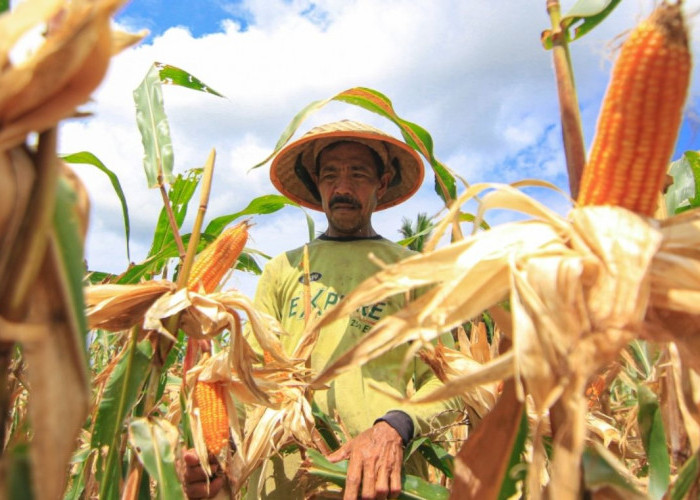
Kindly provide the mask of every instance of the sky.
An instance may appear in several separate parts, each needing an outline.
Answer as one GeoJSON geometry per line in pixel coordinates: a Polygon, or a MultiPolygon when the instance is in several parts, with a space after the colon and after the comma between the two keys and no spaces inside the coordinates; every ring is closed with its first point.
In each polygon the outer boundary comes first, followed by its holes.
{"type": "MultiPolygon", "coordinates": [[[[255,197],[276,192],[269,180],[268,165],[251,171],[251,167],[268,156],[293,116],[307,104],[355,86],[370,87],[390,97],[399,116],[423,126],[433,136],[435,156],[468,182],[512,182],[529,178],[544,179],[568,191],[551,54],[540,45],[540,32],[550,26],[544,0],[432,0],[200,0],[196,2],[149,0],[134,0],[117,14],[115,24],[128,31],[150,30],[144,41],[114,57],[104,80],[84,109],[94,113],[89,119],[64,121],[60,128],[59,153],[91,152],[118,175],[128,204],[131,227],[131,261],[145,260],[162,202],[159,191],[147,188],[142,163],[143,150],[136,123],[132,93],[155,61],[170,64],[193,74],[225,98],[165,85],[163,93],[173,141],[176,174],[203,165],[212,147],[217,153],[213,187],[206,220],[241,210],[255,197]]],[[[590,145],[612,62],[625,34],[652,11],[655,0],[623,0],[611,16],[591,33],[570,45],[586,144],[590,145]]],[[[128,266],[120,203],[106,175],[87,165],[72,166],[86,185],[92,202],[86,257],[90,269],[118,273],[128,266]]],[[[305,215],[299,208],[288,207],[274,214],[254,217],[248,247],[272,256],[305,243],[308,237],[305,215]]],[[[443,204],[433,191],[433,173],[428,170],[423,186],[413,198],[399,206],[374,214],[374,227],[385,237],[398,241],[401,219],[425,212],[431,216],[439,214],[443,204]]],[[[366,122],[398,136],[398,129],[384,118],[348,104],[332,103],[303,122],[298,135],[320,123],[348,118],[366,122]]],[[[700,149],[700,138],[696,135],[699,92],[695,68],[678,150],[700,149]]],[[[700,54],[700,0],[685,1],[694,52],[700,54]]],[[[566,213],[570,204],[561,194],[539,190],[533,194],[555,211],[566,213]]],[[[255,275],[236,272],[227,284],[253,296],[256,280],[255,275]]],[[[510,220],[514,214],[496,212],[487,219],[492,225],[510,220]]],[[[318,232],[325,228],[324,214],[311,212],[318,232]]],[[[193,204],[183,231],[188,233],[197,204],[193,204]]],[[[562,0],[563,12],[575,2],[562,0]]]]}

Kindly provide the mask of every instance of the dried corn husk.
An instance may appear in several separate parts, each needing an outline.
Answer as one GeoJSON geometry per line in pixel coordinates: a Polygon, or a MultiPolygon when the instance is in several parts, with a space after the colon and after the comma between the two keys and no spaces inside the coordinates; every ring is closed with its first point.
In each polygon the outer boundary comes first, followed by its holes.
{"type": "MultiPolygon", "coordinates": [[[[543,418],[556,401],[567,424],[555,436],[550,488],[553,497],[573,497],[579,490],[578,466],[586,434],[586,411],[585,384],[591,376],[614,359],[633,337],[673,340],[690,351],[696,336],[670,331],[659,333],[657,322],[647,314],[652,306],[700,315],[700,255],[700,212],[696,211],[661,222],[615,207],[575,207],[565,219],[509,185],[483,184],[468,188],[452,210],[486,189],[495,189],[483,197],[481,212],[495,208],[516,210],[532,216],[530,220],[502,225],[439,249],[387,266],[359,287],[309,329],[320,328],[360,306],[419,286],[434,285],[430,291],[391,317],[382,320],[350,350],[319,374],[314,382],[322,384],[351,367],[360,365],[407,341],[427,343],[442,332],[471,319],[487,308],[509,297],[512,314],[512,352],[505,353],[469,375],[459,376],[424,401],[453,396],[460,385],[464,392],[479,384],[514,376],[520,399],[531,395],[536,414],[543,418]]],[[[540,469],[531,472],[533,478],[541,477],[540,469]]],[[[545,464],[535,456],[532,463],[545,464]]],[[[439,225],[434,239],[441,237],[439,225]]]]}
{"type": "MultiPolygon", "coordinates": [[[[26,487],[38,498],[60,498],[66,478],[66,468],[88,409],[89,393],[79,292],[73,293],[70,277],[80,259],[77,251],[66,242],[69,233],[82,248],[87,224],[88,204],[84,187],[56,156],[56,126],[59,120],[74,115],[76,106],[86,102],[105,74],[111,56],[118,47],[113,46],[110,19],[123,0],[28,0],[20,3],[11,11],[0,14],[0,172],[3,178],[0,200],[0,277],[2,301],[0,336],[3,341],[22,343],[22,356],[28,367],[27,381],[30,388],[29,406],[32,428],[30,452],[33,484],[26,487]],[[35,28],[45,28],[45,34],[36,50],[20,61],[11,60],[10,55],[20,39],[35,28]],[[36,152],[24,143],[31,132],[40,133],[36,152]],[[61,205],[59,225],[53,219],[57,199],[61,205]]],[[[121,48],[141,37],[119,35],[118,44],[121,48]]]]}

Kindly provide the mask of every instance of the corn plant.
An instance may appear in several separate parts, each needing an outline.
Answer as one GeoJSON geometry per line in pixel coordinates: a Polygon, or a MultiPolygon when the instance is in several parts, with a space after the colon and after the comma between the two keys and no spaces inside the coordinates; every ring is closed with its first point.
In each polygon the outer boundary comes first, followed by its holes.
{"type": "MultiPolygon", "coordinates": [[[[143,141],[145,180],[165,201],[147,258],[117,275],[83,269],[81,249],[85,232],[86,195],[73,173],[55,156],[56,123],[71,116],[102,78],[113,50],[136,42],[140,36],[112,33],[108,21],[121,1],[28,2],[0,19],[0,174],[13,180],[16,190],[0,200],[0,260],[0,358],[3,380],[0,404],[4,416],[1,488],[10,497],[63,498],[183,498],[177,462],[184,448],[195,448],[206,470],[210,453],[216,455],[235,495],[256,487],[245,480],[269,457],[291,447],[303,450],[310,461],[299,473],[317,493],[344,485],[345,464],[329,464],[322,455],[345,441],[341,423],[315,409],[309,397],[349,367],[360,365],[407,341],[445,384],[424,401],[460,397],[465,410],[454,426],[414,439],[406,454],[422,453],[433,466],[432,483],[406,475],[402,493],[405,498],[575,498],[588,493],[620,498],[682,498],[698,494],[697,385],[700,313],[698,302],[700,171],[697,153],[689,152],[669,169],[674,181],[657,211],[687,89],[689,57],[680,7],[664,3],[629,36],[616,64],[589,161],[583,151],[568,43],[594,28],[618,3],[614,0],[592,9],[582,1],[563,17],[555,0],[546,2],[553,24],[542,40],[552,50],[558,81],[572,208],[566,216],[556,214],[513,186],[487,183],[457,189],[458,176],[435,157],[432,137],[424,128],[397,115],[389,98],[375,89],[356,86],[305,106],[290,122],[271,155],[282,149],[308,115],[334,100],[362,107],[395,123],[407,143],[423,155],[435,174],[436,192],[448,208],[417,255],[383,269],[308,328],[296,351],[288,354],[279,343],[283,328],[238,291],[220,286],[232,268],[259,273],[253,250],[245,247],[250,217],[263,216],[293,203],[279,195],[256,198],[241,212],[219,216],[203,226],[216,155],[211,150],[203,168],[177,173],[161,86],[174,84],[218,96],[218,92],[179,68],[156,62],[134,92],[137,120],[143,141]],[[401,312],[383,320],[321,373],[306,368],[320,327],[362,306],[416,288],[428,290],[401,312]],[[45,45],[24,66],[8,64],[8,50],[27,28],[50,19],[63,25],[47,32],[45,45]],[[490,227],[482,220],[491,209],[507,209],[527,214],[529,220],[490,227]],[[199,188],[200,198],[194,225],[187,233],[182,224],[199,188]],[[448,329],[455,333],[456,350],[429,342],[448,329]],[[476,198],[478,213],[463,213],[462,205],[476,198]],[[43,131],[35,145],[28,142],[30,131],[43,131]],[[622,104],[644,102],[646,120],[635,107],[622,104]],[[463,223],[472,223],[472,235],[463,236],[463,223]],[[452,243],[437,247],[449,229],[452,243]]],[[[65,155],[65,162],[91,164],[109,176],[121,202],[128,253],[129,211],[116,174],[90,152],[65,155]]]]}

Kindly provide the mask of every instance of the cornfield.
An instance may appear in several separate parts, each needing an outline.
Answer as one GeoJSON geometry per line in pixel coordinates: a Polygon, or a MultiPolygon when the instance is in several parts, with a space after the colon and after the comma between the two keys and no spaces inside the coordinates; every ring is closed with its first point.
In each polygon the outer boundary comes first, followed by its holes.
{"type": "Polygon", "coordinates": [[[404,405],[459,398],[464,408],[453,424],[414,438],[404,454],[424,454],[431,466],[429,480],[406,474],[402,487],[406,498],[697,498],[700,493],[700,221],[700,186],[683,198],[676,180],[700,169],[697,151],[670,165],[688,90],[691,62],[681,3],[664,2],[626,38],[615,65],[588,162],[585,156],[567,46],[575,39],[568,27],[579,21],[595,26],[606,16],[600,12],[562,18],[557,2],[547,1],[553,27],[542,36],[545,48],[553,51],[570,187],[570,211],[564,217],[525,194],[521,188],[534,185],[558,189],[536,180],[456,186],[458,177],[435,157],[427,130],[398,116],[388,98],[376,90],[358,86],[304,107],[285,130],[272,158],[309,114],[334,100],[374,111],[398,126],[408,144],[423,155],[434,171],[445,209],[419,254],[396,264],[386,265],[318,321],[311,321],[293,353],[282,349],[283,328],[242,293],[224,285],[230,272],[260,272],[246,237],[255,230],[253,219],[294,203],[280,196],[257,197],[241,212],[204,221],[217,156],[212,149],[202,168],[176,175],[165,144],[170,144],[160,85],[173,83],[215,94],[212,89],[179,68],[156,62],[134,93],[148,186],[159,190],[165,202],[149,257],[116,276],[85,269],[82,253],[87,228],[88,196],[69,163],[102,164],[89,152],[59,157],[56,148],[58,122],[73,118],[105,75],[111,58],[144,36],[115,31],[109,22],[124,0],[29,0],[0,15],[0,317],[2,446],[0,489],[4,498],[183,498],[181,456],[192,447],[210,475],[209,454],[215,455],[229,481],[231,499],[257,490],[252,475],[270,457],[296,447],[308,459],[297,476],[310,495],[333,495],[344,485],[345,464],[331,464],[323,457],[347,439],[342,422],[317,410],[310,397],[342,373],[405,343],[431,367],[444,386],[422,399],[399,399],[404,405]],[[320,328],[361,307],[415,289],[427,290],[398,313],[381,321],[320,374],[307,367],[320,328]],[[26,31],[44,25],[44,43],[21,64],[13,64],[8,53],[26,31]],[[527,215],[525,220],[487,227],[483,217],[496,208],[527,215]],[[196,188],[200,193],[197,215],[188,234],[182,224],[196,188]],[[433,341],[449,330],[457,341],[455,350],[433,341]],[[478,212],[465,215],[462,207],[475,199],[478,212]]]}

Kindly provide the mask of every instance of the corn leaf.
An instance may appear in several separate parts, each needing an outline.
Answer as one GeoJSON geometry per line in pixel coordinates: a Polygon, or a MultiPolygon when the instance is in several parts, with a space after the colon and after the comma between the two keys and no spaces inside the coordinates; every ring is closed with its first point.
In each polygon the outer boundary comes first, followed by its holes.
{"type": "Polygon", "coordinates": [[[594,491],[599,488],[610,487],[621,493],[623,498],[636,499],[648,498],[640,492],[630,476],[629,472],[625,472],[625,466],[618,462],[612,454],[598,443],[594,443],[594,445],[585,449],[582,455],[583,475],[587,489],[594,491]]]}
{"type": "Polygon", "coordinates": [[[418,125],[400,118],[396,113],[391,102],[384,94],[372,89],[361,87],[355,87],[341,92],[330,98],[312,102],[300,111],[292,120],[280,137],[272,153],[265,159],[251,168],[257,168],[268,162],[291,138],[301,123],[308,115],[335,100],[359,106],[387,118],[398,126],[406,143],[422,154],[430,163],[435,174],[436,185],[435,189],[438,195],[446,202],[456,198],[456,183],[454,175],[441,163],[434,157],[432,137],[426,130],[418,125]]]}
{"type": "MultiPolygon", "coordinates": [[[[449,490],[437,484],[431,484],[416,476],[408,475],[402,476],[402,490],[398,498],[412,500],[446,500],[449,495],[449,490]]],[[[348,462],[344,461],[337,463],[331,463],[320,453],[312,449],[308,449],[307,454],[312,464],[308,469],[309,473],[327,480],[340,487],[344,487],[347,473],[347,468],[348,462]]]]}
{"type": "Polygon", "coordinates": [[[640,384],[637,389],[639,405],[638,422],[643,443],[649,463],[649,484],[648,491],[651,498],[662,499],[669,485],[670,462],[667,450],[664,427],[657,397],[649,388],[640,384]]]}
{"type": "Polygon", "coordinates": [[[434,467],[442,472],[446,477],[451,478],[453,477],[454,462],[454,457],[447,452],[444,448],[428,439],[426,439],[418,448],[418,452],[424,457],[426,461],[434,467]]]}
{"type": "MultiPolygon", "coordinates": [[[[574,41],[582,37],[593,29],[605,19],[614,9],[619,4],[620,0],[578,0],[562,18],[561,22],[561,26],[565,33],[568,42],[574,41]],[[574,28],[574,33],[571,35],[571,28],[574,28]]],[[[553,46],[551,30],[545,30],[542,35],[541,40],[545,49],[549,50],[553,46]]]]}
{"type": "Polygon", "coordinates": [[[127,351],[123,352],[122,357],[114,369],[107,382],[98,410],[92,434],[91,446],[98,449],[105,445],[112,445],[122,429],[122,424],[127,413],[134,405],[139,397],[141,388],[145,381],[148,373],[152,351],[149,341],[142,341],[134,347],[132,343],[127,351]]]}
{"type": "Polygon", "coordinates": [[[32,474],[29,453],[29,445],[26,443],[22,443],[4,451],[4,464],[7,468],[5,474],[5,479],[0,486],[5,490],[0,492],[0,497],[16,500],[33,500],[35,497],[32,490],[32,474]]]}
{"type": "Polygon", "coordinates": [[[177,429],[168,422],[161,419],[150,420],[146,418],[140,418],[131,422],[129,426],[129,442],[151,477],[156,481],[157,498],[165,500],[184,498],[181,486],[176,472],[174,447],[172,442],[173,436],[177,439],[177,429]]]}
{"type": "MultiPolygon", "coordinates": [[[[190,169],[184,177],[182,174],[177,175],[169,191],[168,195],[177,226],[181,227],[186,216],[188,207],[191,200],[201,179],[202,173],[202,169],[190,169]]],[[[152,244],[148,256],[153,256],[175,239],[164,207],[160,213],[157,225],[155,230],[152,244]]]]}
{"type": "Polygon", "coordinates": [[[153,67],[157,68],[161,83],[180,86],[190,89],[212,94],[221,97],[225,97],[186,71],[171,65],[156,62],[153,67]]]}
{"type": "Polygon", "coordinates": [[[698,462],[698,454],[696,453],[687,460],[680,470],[674,483],[669,490],[668,498],[671,500],[682,500],[688,498],[688,493],[690,489],[697,480],[698,476],[700,473],[700,466],[698,462]]]}
{"type": "Polygon", "coordinates": [[[64,495],[63,500],[78,500],[82,498],[86,482],[86,474],[88,471],[87,465],[92,462],[89,458],[92,450],[86,448],[74,454],[72,462],[74,473],[71,475],[70,484],[64,495]]]}
{"type": "Polygon", "coordinates": [[[510,498],[514,498],[518,491],[518,484],[522,483],[526,480],[527,470],[523,463],[524,459],[525,447],[529,431],[527,412],[523,411],[521,417],[519,430],[514,442],[510,458],[498,497],[501,500],[505,500],[510,498]]]}
{"type": "Polygon", "coordinates": [[[679,160],[672,162],[668,173],[673,177],[673,183],[668,189],[665,194],[665,201],[668,214],[676,214],[700,206],[700,153],[693,151],[688,151],[679,160]]]}
{"type": "Polygon", "coordinates": [[[120,201],[124,223],[126,245],[127,261],[131,261],[129,244],[130,232],[130,223],[127,203],[119,180],[116,174],[108,168],[93,154],[86,151],[66,155],[62,155],[61,158],[68,163],[73,164],[88,164],[94,166],[104,173],[109,178],[114,190],[120,201]]]}
{"type": "Polygon", "coordinates": [[[218,217],[209,222],[204,232],[210,235],[217,236],[222,232],[225,227],[235,220],[243,216],[250,215],[260,215],[273,213],[287,206],[299,206],[284,196],[275,194],[261,196],[254,199],[242,210],[238,212],[218,217]]]}
{"type": "Polygon", "coordinates": [[[256,275],[260,275],[262,273],[262,269],[260,267],[249,252],[242,252],[238,258],[235,268],[239,270],[244,271],[250,272],[256,275]]]}
{"type": "Polygon", "coordinates": [[[432,137],[426,130],[418,125],[400,118],[394,110],[391,102],[384,94],[369,88],[356,87],[337,94],[333,99],[357,105],[387,118],[398,126],[406,143],[421,153],[430,163],[435,174],[435,192],[447,203],[456,198],[456,182],[452,173],[440,162],[434,157],[432,137]]]}
{"type": "Polygon", "coordinates": [[[173,170],[174,158],[169,126],[164,107],[160,74],[160,69],[155,63],[149,70],[141,83],[133,92],[133,96],[136,106],[136,118],[144,149],[143,163],[149,188],[160,187],[164,181],[171,184],[174,180],[173,170]]]}
{"type": "Polygon", "coordinates": [[[80,218],[87,215],[78,213],[77,194],[73,188],[64,178],[60,178],[57,185],[57,193],[53,224],[53,229],[57,246],[56,250],[61,268],[62,286],[64,293],[64,302],[67,307],[65,314],[71,316],[71,323],[76,326],[73,330],[75,350],[82,363],[82,368],[87,383],[87,357],[84,346],[87,329],[83,291],[83,284],[84,268],[82,243],[83,239],[81,226],[84,222],[80,218]]]}

